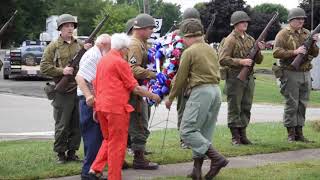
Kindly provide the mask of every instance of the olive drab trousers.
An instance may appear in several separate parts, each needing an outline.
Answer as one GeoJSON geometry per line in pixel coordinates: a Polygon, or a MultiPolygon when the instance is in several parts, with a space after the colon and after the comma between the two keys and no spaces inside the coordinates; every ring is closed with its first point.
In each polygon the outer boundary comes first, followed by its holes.
{"type": "Polygon", "coordinates": [[[80,129],[79,122],[79,109],[78,98],[75,92],[66,94],[56,92],[54,98],[52,102],[53,110],[53,114],[55,122],[55,131],[54,152],[64,152],[68,150],[78,150],[80,145],[81,139],[80,129]]]}
{"type": "Polygon", "coordinates": [[[284,115],[283,114],[284,126],[287,127],[304,126],[306,110],[309,99],[311,88],[311,76],[309,71],[305,72],[300,72],[287,70],[283,70],[283,75],[280,79],[281,82],[280,89],[281,94],[284,96],[285,100],[284,115]]]}
{"type": "Polygon", "coordinates": [[[179,131],[182,119],[183,113],[185,108],[185,104],[186,104],[188,98],[186,97],[184,93],[185,91],[186,90],[182,89],[180,94],[177,97],[177,108],[178,120],[177,127],[179,131]]]}
{"type": "Polygon", "coordinates": [[[204,85],[200,85],[193,88],[192,89],[190,96],[186,103],[185,109],[184,111],[180,128],[180,134],[183,141],[188,145],[190,145],[193,153],[193,158],[203,157],[212,143],[212,139],[214,130],[221,104],[221,92],[219,86],[215,84],[206,84],[204,85]]]}
{"type": "Polygon", "coordinates": [[[133,106],[135,110],[134,111],[130,113],[130,119],[129,132],[131,140],[131,148],[133,151],[140,150],[145,150],[145,148],[150,132],[148,129],[149,115],[149,108],[148,103],[139,96],[131,94],[129,102],[129,104],[133,106]]]}
{"type": "Polygon", "coordinates": [[[253,101],[253,99],[255,84],[253,75],[249,75],[247,80],[243,82],[237,78],[238,73],[237,71],[233,72],[229,70],[228,69],[227,77],[225,85],[224,92],[227,96],[228,112],[228,126],[229,128],[234,127],[242,128],[247,127],[250,121],[251,113],[251,109],[253,101]]]}

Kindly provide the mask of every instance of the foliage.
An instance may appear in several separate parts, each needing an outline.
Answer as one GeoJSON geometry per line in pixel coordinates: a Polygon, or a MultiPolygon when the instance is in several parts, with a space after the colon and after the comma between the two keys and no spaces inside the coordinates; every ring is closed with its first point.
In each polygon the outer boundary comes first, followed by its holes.
{"type": "MultiPolygon", "coordinates": [[[[264,13],[255,11],[252,11],[251,16],[251,21],[249,24],[249,26],[247,32],[256,39],[257,39],[264,29],[270,20],[272,18],[273,14],[264,13]]],[[[280,30],[281,29],[279,21],[279,18],[271,27],[267,33],[267,37],[266,37],[265,41],[274,40],[274,39],[276,35],[280,30]]]]}
{"type": "Polygon", "coordinates": [[[238,1],[230,0],[214,0],[216,1],[211,1],[207,3],[204,3],[204,5],[196,5],[195,8],[197,8],[201,15],[201,20],[205,30],[207,31],[207,29],[210,23],[212,18],[212,14],[217,13],[213,27],[210,31],[211,32],[209,38],[208,36],[208,41],[211,42],[219,42],[231,32],[232,28],[230,25],[230,19],[231,15],[234,11],[241,10],[242,10],[248,13],[250,12],[250,7],[246,4],[244,0],[236,0],[238,1]]]}
{"type": "Polygon", "coordinates": [[[150,13],[153,17],[158,18],[162,18],[163,20],[163,22],[161,32],[162,35],[166,34],[166,33],[171,27],[174,23],[174,21],[180,22],[181,18],[180,5],[169,3],[164,2],[161,0],[155,1],[157,0],[151,0],[150,3],[151,3],[150,8],[151,9],[150,13]]]}
{"type": "Polygon", "coordinates": [[[313,2],[313,30],[320,22],[320,1],[318,0],[302,0],[299,6],[305,10],[307,17],[305,24],[305,26],[307,29],[311,29],[311,14],[312,10],[311,7],[311,2],[313,2]]]}
{"type": "Polygon", "coordinates": [[[279,15],[280,22],[285,23],[287,22],[288,11],[284,6],[280,4],[264,3],[259,5],[258,5],[253,8],[253,11],[262,13],[271,14],[277,11],[278,11],[279,15]]]}
{"type": "Polygon", "coordinates": [[[123,4],[115,4],[111,2],[107,2],[102,8],[101,12],[95,19],[95,24],[98,24],[102,18],[105,14],[109,14],[110,16],[105,26],[101,29],[101,34],[102,32],[111,34],[117,32],[124,32],[126,23],[130,18],[134,17],[139,13],[137,9],[136,8],[125,3],[123,4]]]}

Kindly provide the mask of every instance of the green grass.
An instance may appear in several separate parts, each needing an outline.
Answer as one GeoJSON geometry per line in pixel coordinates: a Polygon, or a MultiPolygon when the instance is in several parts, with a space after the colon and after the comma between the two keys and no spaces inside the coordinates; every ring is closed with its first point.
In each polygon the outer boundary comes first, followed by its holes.
{"type": "MultiPolygon", "coordinates": [[[[280,164],[272,164],[264,166],[252,168],[241,168],[223,169],[215,179],[218,180],[227,180],[225,179],[232,180],[271,180],[318,180],[320,176],[320,161],[305,161],[303,162],[282,163],[280,164]]],[[[185,180],[187,177],[165,177],[161,178],[156,178],[153,180],[160,180],[164,179],[169,180],[185,180]]]]}
{"type": "Polygon", "coordinates": [[[261,64],[257,64],[256,63],[255,68],[262,69],[267,69],[271,70],[271,68],[274,62],[275,64],[276,60],[273,58],[272,51],[270,50],[266,51],[262,51],[262,53],[264,57],[264,58],[261,64]]]}
{"type": "MultiPolygon", "coordinates": [[[[255,74],[256,79],[255,80],[255,84],[254,103],[258,103],[277,104],[282,104],[284,103],[284,99],[280,92],[280,89],[276,82],[276,80],[273,75],[257,74],[255,74]]],[[[320,91],[311,91],[310,99],[309,104],[311,106],[320,106],[320,91]]],[[[220,87],[222,91],[224,89],[225,81],[220,81],[220,87]]],[[[224,93],[223,96],[223,101],[226,101],[226,97],[224,93]]]]}
{"type": "MultiPolygon", "coordinates": [[[[0,142],[0,179],[34,179],[72,175],[80,174],[81,164],[79,163],[70,163],[63,165],[57,165],[55,162],[55,156],[52,150],[52,141],[23,140],[21,141],[14,141],[0,142]]],[[[316,140],[318,142],[312,144],[298,143],[287,143],[286,138],[286,131],[281,123],[257,123],[255,124],[251,124],[248,129],[248,135],[255,145],[235,147],[231,145],[230,140],[231,139],[229,131],[225,126],[218,126],[215,131],[213,144],[221,153],[228,157],[243,155],[278,152],[292,150],[311,148],[320,148],[320,133],[315,131],[311,126],[311,123],[307,123],[305,130],[305,136],[312,140],[316,140]]],[[[164,131],[158,131],[152,132],[148,142],[148,149],[155,153],[147,156],[151,160],[163,164],[168,164],[191,161],[191,150],[184,150],[179,147],[179,135],[177,130],[171,129],[167,133],[164,149],[161,152],[161,147],[164,131]]],[[[130,163],[133,158],[128,156],[127,159],[130,163]]],[[[81,147],[80,156],[83,157],[82,149],[81,147]]]]}

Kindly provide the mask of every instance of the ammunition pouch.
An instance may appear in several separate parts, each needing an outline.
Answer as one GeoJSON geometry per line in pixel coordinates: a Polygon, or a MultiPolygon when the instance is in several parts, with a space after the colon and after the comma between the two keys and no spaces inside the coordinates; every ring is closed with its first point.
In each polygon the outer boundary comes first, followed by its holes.
{"type": "Polygon", "coordinates": [[[50,83],[51,82],[48,82],[45,84],[44,91],[46,95],[49,100],[53,100],[55,96],[56,91],[53,89],[55,89],[55,85],[50,83]]]}
{"type": "Polygon", "coordinates": [[[272,65],[272,70],[276,78],[281,78],[283,75],[283,68],[279,66],[275,63],[272,65]]]}

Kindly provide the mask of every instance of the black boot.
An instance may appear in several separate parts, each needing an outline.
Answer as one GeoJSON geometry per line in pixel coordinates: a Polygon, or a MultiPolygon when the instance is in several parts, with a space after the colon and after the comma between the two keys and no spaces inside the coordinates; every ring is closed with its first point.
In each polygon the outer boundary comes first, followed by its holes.
{"type": "Polygon", "coordinates": [[[312,143],[315,141],[311,141],[304,137],[303,132],[303,127],[301,126],[296,126],[295,129],[295,140],[298,141],[308,143],[312,143]]]}
{"type": "Polygon", "coordinates": [[[191,173],[187,175],[188,178],[192,178],[194,180],[202,180],[202,171],[201,171],[204,159],[205,158],[194,158],[194,164],[193,169],[191,173]]]}
{"type": "Polygon", "coordinates": [[[58,164],[62,164],[66,163],[67,157],[66,159],[65,152],[58,152],[57,157],[57,162],[58,164]]]}
{"type": "Polygon", "coordinates": [[[241,144],[240,137],[240,133],[238,128],[234,127],[230,127],[230,129],[232,137],[232,145],[239,145],[241,144]]]}
{"type": "Polygon", "coordinates": [[[241,144],[248,145],[248,144],[252,144],[252,142],[247,138],[246,131],[246,127],[241,127],[240,129],[239,127],[240,136],[240,140],[241,144]]]}
{"type": "Polygon", "coordinates": [[[76,154],[74,150],[69,150],[67,153],[67,161],[69,161],[82,162],[78,156],[76,154]]]}
{"type": "Polygon", "coordinates": [[[288,137],[288,142],[291,143],[295,141],[295,128],[293,127],[287,127],[288,137]]]}
{"type": "Polygon", "coordinates": [[[135,169],[139,169],[150,170],[154,170],[158,169],[158,165],[157,163],[153,163],[146,159],[145,159],[144,155],[144,151],[142,150],[136,150],[135,152],[134,150],[134,154],[133,167],[135,169]]]}
{"type": "Polygon", "coordinates": [[[210,170],[208,172],[205,176],[205,179],[207,180],[211,180],[219,173],[220,169],[226,166],[229,162],[225,157],[220,154],[210,145],[208,151],[207,150],[206,154],[211,160],[210,170]]]}

